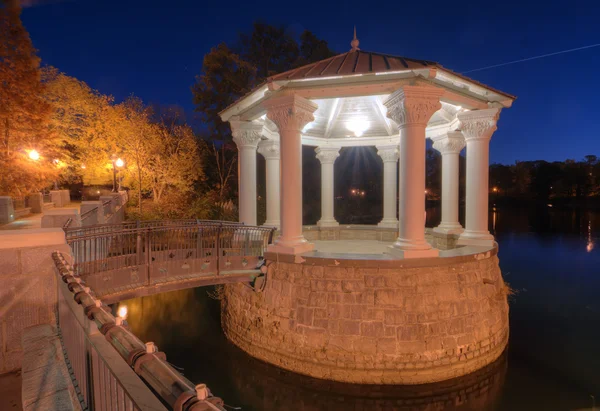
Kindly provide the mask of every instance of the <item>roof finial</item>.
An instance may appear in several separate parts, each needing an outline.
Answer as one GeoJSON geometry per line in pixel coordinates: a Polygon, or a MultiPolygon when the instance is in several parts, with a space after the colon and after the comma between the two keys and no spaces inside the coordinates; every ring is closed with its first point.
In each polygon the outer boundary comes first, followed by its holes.
{"type": "Polygon", "coordinates": [[[354,26],[354,36],[352,41],[351,42],[351,51],[356,51],[360,50],[358,46],[359,46],[359,40],[357,39],[356,30],[356,26],[354,26]]]}

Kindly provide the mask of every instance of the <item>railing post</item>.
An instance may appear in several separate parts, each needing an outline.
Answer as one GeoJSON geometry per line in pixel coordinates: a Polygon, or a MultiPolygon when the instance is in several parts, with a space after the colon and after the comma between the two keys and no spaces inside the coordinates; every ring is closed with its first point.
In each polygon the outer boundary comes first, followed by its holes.
{"type": "Polygon", "coordinates": [[[151,228],[149,228],[144,231],[145,235],[145,269],[146,273],[147,285],[150,285],[150,274],[151,252],[151,243],[150,238],[151,232],[151,228]]]}
{"type": "Polygon", "coordinates": [[[220,267],[221,253],[220,240],[221,236],[221,232],[223,225],[224,224],[220,223],[217,229],[216,242],[215,246],[217,257],[216,263],[217,275],[220,275],[220,267]]]}

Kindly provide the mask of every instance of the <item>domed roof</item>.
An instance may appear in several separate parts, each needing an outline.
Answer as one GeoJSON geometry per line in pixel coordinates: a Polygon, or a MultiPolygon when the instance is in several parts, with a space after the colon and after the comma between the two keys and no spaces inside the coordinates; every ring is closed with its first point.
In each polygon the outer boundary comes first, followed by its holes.
{"type": "Polygon", "coordinates": [[[356,48],[342,54],[272,76],[269,79],[273,81],[282,80],[287,80],[310,79],[323,77],[338,76],[357,74],[367,74],[393,72],[402,70],[421,69],[429,67],[439,67],[438,63],[432,61],[416,59],[360,50],[356,48]]]}

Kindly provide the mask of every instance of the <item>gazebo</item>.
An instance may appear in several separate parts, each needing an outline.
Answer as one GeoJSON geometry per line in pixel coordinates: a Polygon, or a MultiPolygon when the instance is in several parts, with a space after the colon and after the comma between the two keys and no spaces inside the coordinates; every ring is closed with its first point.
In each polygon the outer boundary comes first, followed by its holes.
{"type": "Polygon", "coordinates": [[[433,147],[442,154],[442,222],[434,231],[441,236],[457,236],[459,245],[493,246],[494,239],[488,230],[488,184],[489,144],[502,109],[510,107],[515,97],[448,70],[436,62],[362,51],[355,35],[349,52],[273,76],[221,113],[222,120],[230,123],[234,140],[239,151],[239,221],[254,226],[257,221],[256,151],[266,159],[266,187],[267,217],[265,225],[280,227],[280,236],[268,251],[284,254],[301,254],[313,250],[313,245],[303,236],[302,215],[302,145],[315,146],[316,155],[321,163],[322,215],[317,225],[322,229],[339,226],[334,214],[334,164],[342,147],[375,146],[383,162],[383,218],[378,225],[379,229],[397,232],[397,238],[389,248],[388,254],[401,258],[436,257],[440,252],[425,239],[425,169],[426,138],[433,140],[433,147]],[[458,180],[459,176],[459,154],[466,145],[466,223],[464,229],[459,222],[458,180]],[[396,196],[400,205],[396,211],[396,196]]]}
{"type": "Polygon", "coordinates": [[[488,230],[488,174],[489,144],[502,108],[510,107],[515,98],[451,71],[434,62],[362,51],[355,36],[349,52],[274,76],[221,113],[222,120],[230,122],[239,153],[240,222],[256,225],[256,151],[266,158],[267,202],[267,224],[280,227],[280,236],[265,254],[264,277],[258,290],[239,283],[224,286],[222,326],[227,338],[250,355],[285,369],[323,379],[366,384],[420,384],[444,380],[467,374],[494,362],[506,348],[509,334],[507,288],[502,277],[497,256],[498,248],[488,230]],[[333,212],[334,163],[342,146],[375,146],[383,161],[383,220],[375,227],[339,227],[333,212]],[[313,146],[321,163],[322,214],[317,227],[302,227],[302,144],[313,146]],[[433,146],[442,153],[442,221],[431,236],[425,225],[426,138],[433,139],[433,146]],[[463,231],[458,219],[459,152],[466,146],[466,223],[463,231]],[[368,251],[374,245],[385,251],[373,254],[368,251]],[[306,237],[319,240],[316,251],[306,237]],[[396,219],[396,194],[400,200],[396,219]]]}

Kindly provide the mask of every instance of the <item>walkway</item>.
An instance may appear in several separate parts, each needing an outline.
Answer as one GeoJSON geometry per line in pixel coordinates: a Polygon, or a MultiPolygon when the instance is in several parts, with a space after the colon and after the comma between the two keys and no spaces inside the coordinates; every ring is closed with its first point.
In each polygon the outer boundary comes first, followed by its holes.
{"type": "MultiPolygon", "coordinates": [[[[32,229],[37,229],[41,228],[41,222],[43,214],[41,213],[39,214],[32,214],[23,218],[16,220],[11,223],[0,225],[0,230],[9,230],[32,229]]],[[[60,209],[80,209],[80,202],[71,203],[65,206],[60,209]]]]}
{"type": "Polygon", "coordinates": [[[0,410],[11,411],[18,411],[22,410],[21,393],[21,372],[17,371],[0,375],[0,410]]]}

